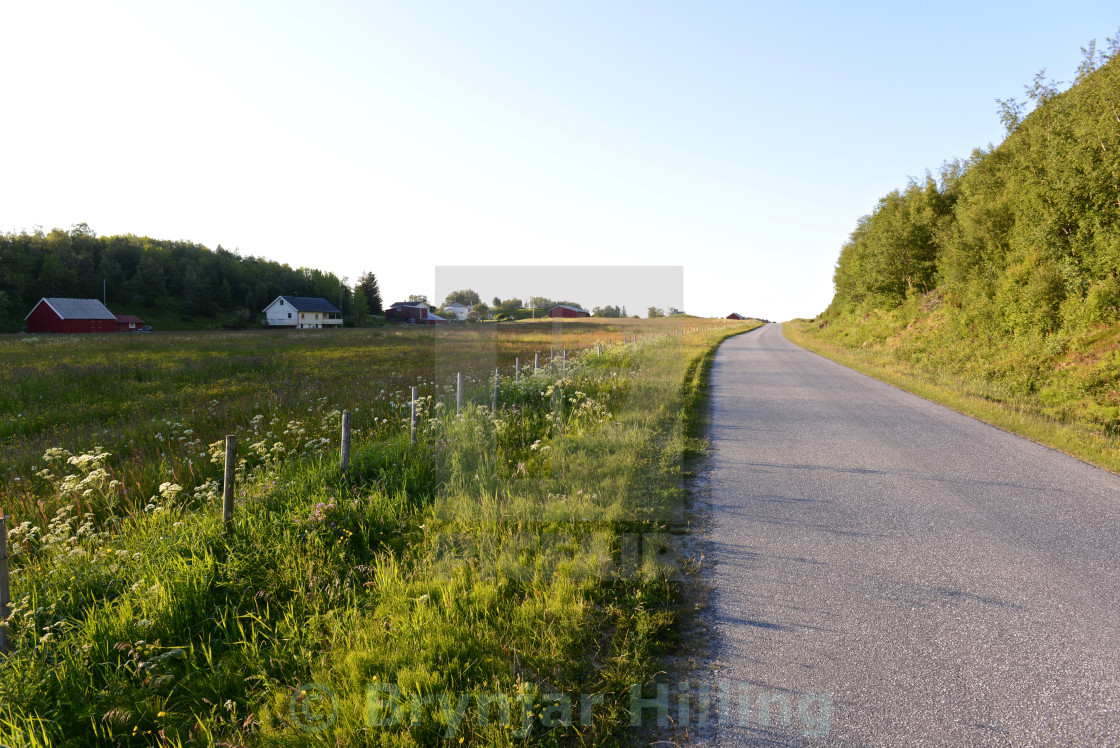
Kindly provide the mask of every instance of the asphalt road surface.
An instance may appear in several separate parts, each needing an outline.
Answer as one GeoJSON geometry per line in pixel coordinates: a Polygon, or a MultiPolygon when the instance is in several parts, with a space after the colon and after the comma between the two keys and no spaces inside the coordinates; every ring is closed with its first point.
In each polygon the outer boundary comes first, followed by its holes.
{"type": "Polygon", "coordinates": [[[711,475],[714,637],[708,738],[721,746],[1027,746],[1120,746],[1120,477],[873,380],[790,344],[776,324],[724,342],[712,371],[711,436],[714,454],[711,475]],[[759,701],[770,718],[764,726],[759,701]]]}

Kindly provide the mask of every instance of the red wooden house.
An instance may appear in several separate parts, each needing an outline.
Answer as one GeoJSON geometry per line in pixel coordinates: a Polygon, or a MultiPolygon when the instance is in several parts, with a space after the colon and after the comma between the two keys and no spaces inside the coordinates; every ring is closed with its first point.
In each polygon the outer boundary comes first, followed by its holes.
{"type": "Polygon", "coordinates": [[[428,304],[421,302],[396,302],[384,311],[387,320],[416,324],[436,325],[441,324],[447,324],[448,320],[431,312],[428,304]]]}
{"type": "Polygon", "coordinates": [[[727,316],[727,319],[734,320],[744,320],[745,318],[744,316],[738,313],[733,313],[727,316]]]}
{"type": "Polygon", "coordinates": [[[92,333],[111,333],[117,331],[116,317],[100,301],[93,299],[44,298],[39,301],[25,319],[28,332],[92,333]]]}
{"type": "Polygon", "coordinates": [[[548,313],[550,317],[559,318],[569,318],[590,317],[590,313],[580,308],[568,305],[559,305],[552,308],[548,313]]]}

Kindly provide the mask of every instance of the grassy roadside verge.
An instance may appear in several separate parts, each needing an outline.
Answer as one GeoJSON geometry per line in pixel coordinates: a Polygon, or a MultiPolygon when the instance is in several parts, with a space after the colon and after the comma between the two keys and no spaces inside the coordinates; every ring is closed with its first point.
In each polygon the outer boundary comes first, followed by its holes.
{"type": "Polygon", "coordinates": [[[805,319],[783,323],[783,332],[790,341],[808,350],[899,388],[1005,430],[1116,473],[1120,473],[1120,438],[1097,426],[1069,420],[1060,420],[1046,413],[1041,405],[1026,396],[1013,399],[996,399],[970,379],[946,370],[932,371],[903,360],[878,347],[856,348],[845,347],[823,340],[815,334],[816,326],[805,319]]]}
{"type": "Polygon", "coordinates": [[[22,745],[417,745],[608,744],[629,742],[629,686],[653,682],[661,654],[675,646],[680,591],[663,559],[682,506],[681,459],[692,449],[694,408],[716,345],[739,327],[686,335],[667,334],[572,356],[570,364],[503,381],[498,411],[469,402],[461,417],[448,412],[435,390],[423,399],[420,438],[415,446],[396,426],[358,442],[349,473],[342,477],[332,456],[268,450],[285,426],[245,413],[260,447],[242,471],[234,531],[222,536],[213,494],[164,481],[146,504],[125,515],[114,511],[113,460],[96,452],[58,458],[47,480],[55,482],[58,511],[45,528],[14,532],[14,653],[0,670],[0,743],[22,745]],[[76,482],[82,489],[87,514],[68,501],[76,482]]]}
{"type": "MultiPolygon", "coordinates": [[[[656,681],[683,695],[681,684],[690,684],[688,694],[700,697],[699,684],[709,684],[713,673],[713,624],[709,612],[711,596],[714,589],[710,559],[714,558],[709,533],[713,517],[710,508],[700,503],[709,499],[708,478],[711,370],[721,344],[730,338],[756,330],[766,323],[753,321],[750,326],[726,335],[690,363],[682,387],[682,395],[686,404],[677,432],[684,442],[682,468],[689,497],[686,527],[679,528],[682,534],[680,550],[683,583],[676,605],[675,631],[680,643],[662,657],[664,672],[658,674],[656,681]]],[[[687,725],[675,721],[670,729],[645,727],[640,734],[642,745],[690,745],[712,741],[712,735],[701,720],[693,717],[687,725]]],[[[647,696],[653,693],[652,687],[646,689],[647,696]]]]}

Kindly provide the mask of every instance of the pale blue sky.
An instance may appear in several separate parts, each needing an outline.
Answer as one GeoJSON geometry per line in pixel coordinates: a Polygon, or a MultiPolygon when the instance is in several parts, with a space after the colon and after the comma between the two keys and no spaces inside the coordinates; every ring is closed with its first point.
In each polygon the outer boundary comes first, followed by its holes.
{"type": "MultiPolygon", "coordinates": [[[[355,277],[365,269],[377,273],[387,300],[434,291],[434,268],[441,265],[683,265],[685,310],[721,317],[732,310],[775,319],[814,315],[828,305],[834,259],[859,216],[905,179],[1002,137],[994,98],[1018,96],[1040,67],[1058,80],[1072,80],[1082,44],[1116,35],[1120,20],[1115,2],[762,3],[474,2],[195,2],[186,3],[6,3],[0,11],[6,41],[0,47],[0,230],[87,223],[100,234],[129,233],[191,240],[355,277]]],[[[568,296],[588,306],[618,303],[610,298],[585,298],[575,289],[568,296]]],[[[513,287],[483,296],[527,294],[513,287]]]]}

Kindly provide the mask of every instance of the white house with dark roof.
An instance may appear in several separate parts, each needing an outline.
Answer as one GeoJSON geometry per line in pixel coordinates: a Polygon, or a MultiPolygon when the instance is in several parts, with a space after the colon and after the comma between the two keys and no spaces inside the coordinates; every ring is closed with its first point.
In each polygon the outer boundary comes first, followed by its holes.
{"type": "Polygon", "coordinates": [[[316,329],[342,327],[343,323],[341,311],[325,299],[317,297],[286,296],[282,295],[266,306],[263,312],[267,326],[273,328],[316,329]]]}

